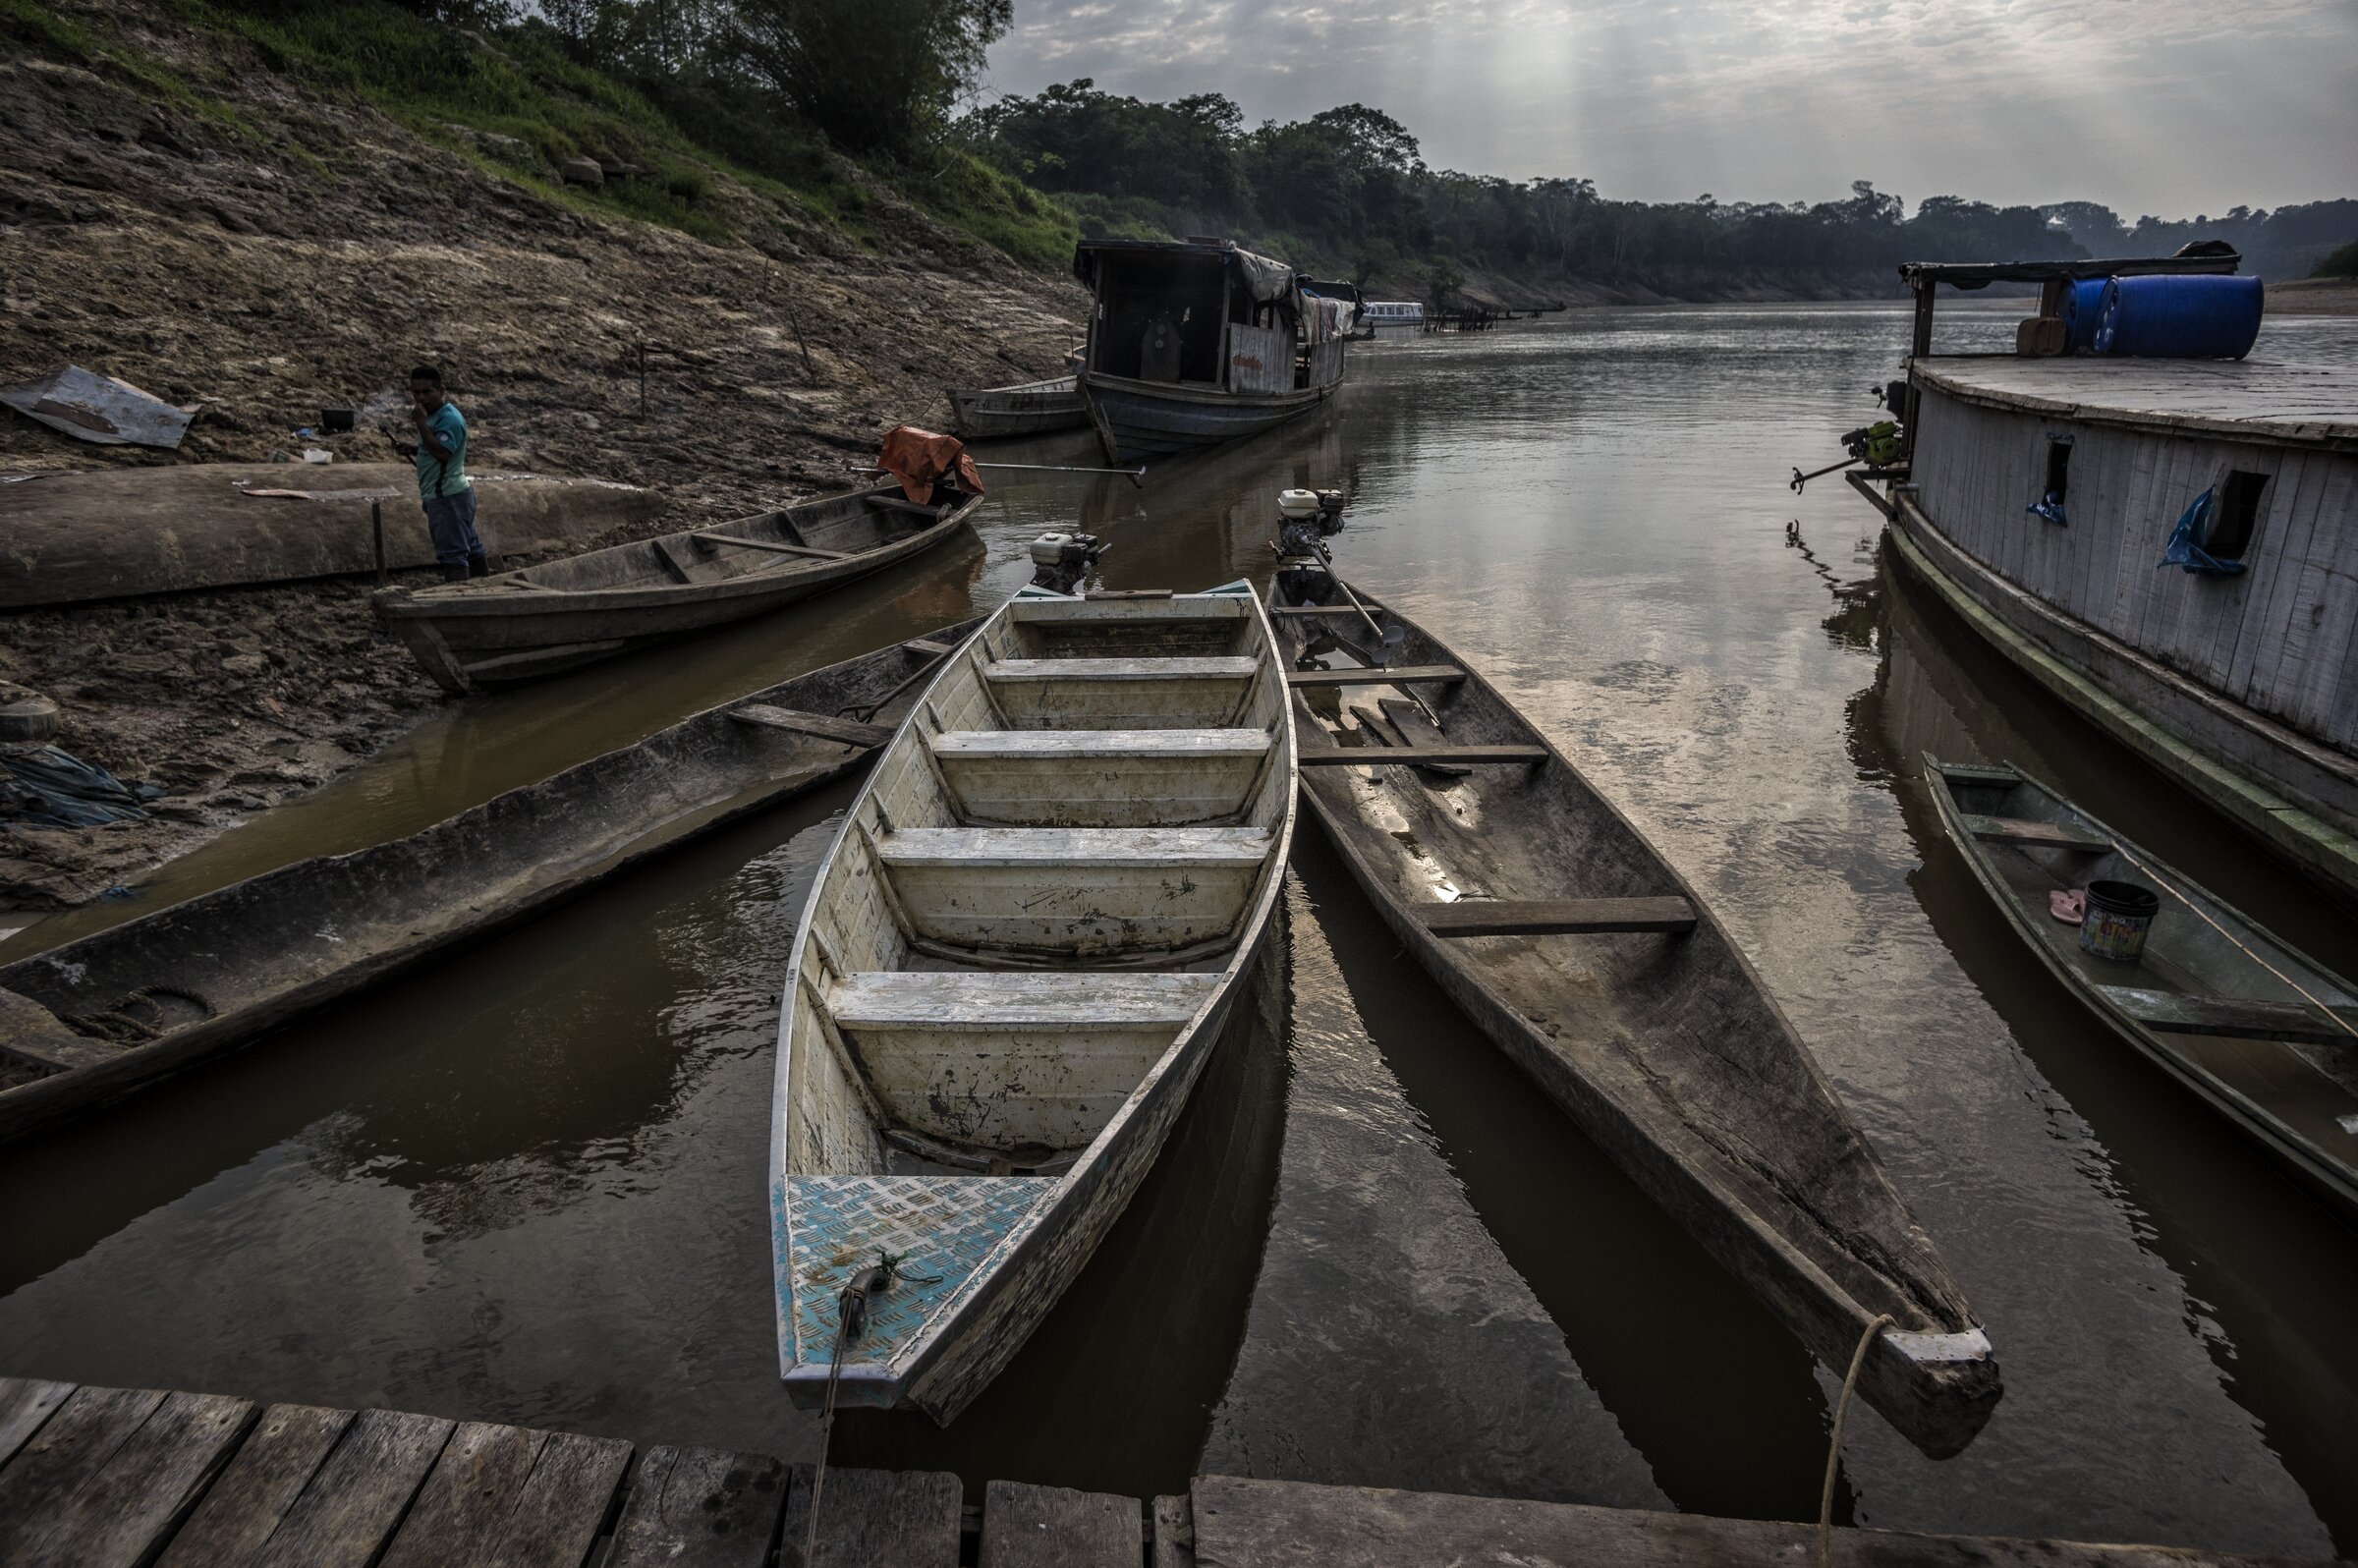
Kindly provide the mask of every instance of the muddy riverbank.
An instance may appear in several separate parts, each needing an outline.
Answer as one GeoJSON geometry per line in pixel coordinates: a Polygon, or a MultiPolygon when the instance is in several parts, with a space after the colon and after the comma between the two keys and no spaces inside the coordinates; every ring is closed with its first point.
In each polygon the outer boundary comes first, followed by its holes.
{"type": "MultiPolygon", "coordinates": [[[[474,467],[626,480],[661,499],[639,534],[762,509],[844,485],[847,465],[892,423],[945,419],[947,385],[1048,373],[1071,341],[1083,301],[1069,282],[1022,268],[877,190],[858,242],[788,197],[722,181],[710,196],[736,237],[728,244],[583,212],[411,131],[361,100],[316,93],[210,35],[136,7],[97,5],[86,20],[127,18],[148,59],[208,86],[203,115],[120,72],[21,55],[0,65],[0,383],[79,363],[197,412],[178,453],[87,445],[0,412],[0,476],[106,467],[258,461],[313,445],[348,463],[390,455],[373,423],[399,414],[409,365],[438,362],[470,421],[474,467]],[[360,412],[353,434],[297,436],[331,407],[360,412]]],[[[364,580],[283,588],[208,589],[136,601],[0,614],[0,675],[52,695],[65,710],[60,745],[89,761],[168,790],[150,820],[89,830],[0,829],[0,909],[76,905],[368,756],[440,700],[423,676],[372,626],[364,580]]]]}

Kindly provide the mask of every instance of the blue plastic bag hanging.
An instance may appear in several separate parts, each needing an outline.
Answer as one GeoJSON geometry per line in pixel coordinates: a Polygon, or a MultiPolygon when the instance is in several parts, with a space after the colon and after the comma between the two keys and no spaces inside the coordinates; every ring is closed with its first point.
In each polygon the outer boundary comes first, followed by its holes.
{"type": "Polygon", "coordinates": [[[2063,498],[2050,490],[2042,499],[2027,506],[2026,513],[2038,516],[2052,524],[2067,526],[2063,498]]]}
{"type": "Polygon", "coordinates": [[[2209,521],[2214,505],[2214,491],[2206,488],[2184,511],[2174,527],[2159,566],[2177,565],[2190,574],[2228,576],[2240,574],[2247,569],[2242,561],[2221,561],[2210,555],[2202,546],[2207,542],[2209,521]]]}

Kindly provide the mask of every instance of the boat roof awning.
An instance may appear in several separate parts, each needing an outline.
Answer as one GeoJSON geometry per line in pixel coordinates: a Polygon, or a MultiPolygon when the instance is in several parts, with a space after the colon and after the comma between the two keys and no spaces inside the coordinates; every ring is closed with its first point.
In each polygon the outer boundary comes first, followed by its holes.
{"type": "Polygon", "coordinates": [[[2184,254],[2162,257],[1993,262],[1903,262],[1897,267],[1901,278],[1915,289],[1942,283],[1965,290],[1981,289],[1993,282],[2040,282],[2156,274],[2233,274],[2242,258],[2230,249],[2221,253],[2184,254]]]}
{"type": "Polygon", "coordinates": [[[1297,276],[1289,263],[1243,250],[1228,241],[1158,242],[1114,240],[1085,240],[1077,247],[1073,267],[1076,277],[1093,288],[1096,287],[1100,257],[1123,254],[1140,255],[1192,256],[1231,263],[1256,302],[1275,302],[1291,299],[1297,276]]]}

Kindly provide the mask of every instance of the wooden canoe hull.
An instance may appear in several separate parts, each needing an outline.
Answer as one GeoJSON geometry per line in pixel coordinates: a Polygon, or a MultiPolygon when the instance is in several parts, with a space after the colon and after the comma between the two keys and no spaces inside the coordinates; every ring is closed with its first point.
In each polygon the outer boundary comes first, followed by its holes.
{"type": "Polygon", "coordinates": [[[662,641],[773,612],[912,560],[962,536],[973,539],[970,520],[982,498],[971,498],[932,521],[889,532],[883,540],[832,559],[710,543],[718,537],[799,542],[797,520],[857,501],[894,507],[898,486],[878,486],[869,491],[608,549],[473,583],[420,590],[385,590],[373,601],[380,620],[445,691],[462,693],[521,684],[662,641]],[[723,560],[731,574],[712,581],[678,581],[668,562],[716,571],[723,560]]]}
{"type": "MultiPolygon", "coordinates": [[[[1541,745],[1548,760],[1478,768],[1475,835],[1526,832],[1572,844],[1599,885],[1577,887],[1580,896],[1683,897],[1695,916],[1692,930],[1593,936],[1452,938],[1436,934],[1419,913],[1432,898],[1415,899],[1398,826],[1371,821],[1359,768],[1319,767],[1301,774],[1311,812],[1388,925],[1456,1003],[1653,1198],[1828,1365],[1843,1370],[1875,1316],[1890,1312],[1898,1331],[1877,1333],[1861,1372],[1860,1394],[1923,1450],[1937,1457],[1958,1451],[1979,1431],[2000,1394],[1998,1369],[1957,1287],[1748,963],[1676,872],[1492,688],[1469,670],[1460,684],[1420,683],[1452,744],[1541,745]],[[1744,1056],[1751,1077],[1734,1092],[1695,1071],[1713,1049],[1744,1056]],[[1804,1174],[1780,1168],[1771,1146],[1789,1128],[1804,1174]],[[1754,1083],[1760,1097],[1749,1136],[1740,1126],[1754,1083]]],[[[1363,594],[1362,603],[1407,630],[1399,665],[1466,667],[1441,643],[1363,594]]],[[[1476,882],[1452,863],[1447,843],[1421,844],[1430,874],[1476,882]]],[[[1428,789],[1412,766],[1389,765],[1369,772],[1400,782],[1381,789],[1428,789]]]]}
{"type": "Polygon", "coordinates": [[[1272,393],[1237,393],[1214,387],[1151,382],[1093,374],[1082,379],[1082,390],[1110,460],[1116,464],[1210,447],[1259,434],[1317,410],[1339,389],[1340,383],[1272,393]]]}
{"type": "Polygon", "coordinates": [[[946,1425],[1004,1368],[1083,1267],[1166,1145],[1274,921],[1297,806],[1291,725],[1272,637],[1247,585],[1151,600],[1087,601],[1027,590],[955,654],[887,749],[816,877],[796,937],[785,988],[773,1107],[770,1198],[781,1375],[797,1404],[914,1409],[946,1425]],[[1179,752],[1259,746],[1259,774],[1225,823],[1203,822],[1204,789],[1175,785],[1166,816],[1104,810],[1095,795],[1133,787],[1103,759],[1131,760],[1143,744],[1139,727],[1108,729],[1089,711],[1052,721],[997,696],[989,674],[1019,665],[1037,683],[1041,662],[1063,662],[1084,687],[1117,679],[1162,692],[1151,730],[1179,752]],[[1019,823],[977,823],[936,762],[935,746],[1033,756],[1061,748],[1069,771],[1019,823]],[[910,1259],[908,1275],[872,1302],[865,1334],[843,1338],[834,1309],[844,1282],[882,1253],[910,1259]],[[1041,898],[1093,887],[1087,905],[1041,921],[1041,898]],[[1173,897],[1189,905],[1183,930],[1143,916],[1173,897]],[[1210,887],[1206,868],[1231,869],[1249,853],[1254,874],[1210,887]],[[1229,678],[1231,662],[1259,672],[1241,695],[1229,678]]]}
{"type": "MultiPolygon", "coordinates": [[[[367,987],[455,944],[520,921],[693,837],[867,766],[871,753],[736,720],[730,710],[756,702],[823,712],[881,700],[928,664],[930,656],[896,645],[792,679],[490,801],[400,841],[289,866],[0,968],[0,994],[14,993],[42,1020],[107,1011],[143,986],[177,986],[203,996],[212,1011],[144,1044],[106,1052],[104,1059],[0,1092],[0,1141],[122,1097],[174,1072],[244,1045],[264,1029],[367,987]]],[[[11,1013],[0,1012],[0,1054],[8,1051],[11,1013]]],[[[970,622],[932,635],[953,641],[972,629],[970,622]]],[[[885,713],[904,711],[912,696],[904,691],[885,713]]]]}
{"type": "Polygon", "coordinates": [[[2081,842],[2125,845],[2108,827],[2013,768],[1946,764],[1925,757],[1926,775],[1944,829],[1984,890],[2051,974],[2119,1038],[2185,1087],[2344,1212],[2358,1217],[2358,1122],[2345,1127],[2338,1118],[2358,1116],[2358,1034],[2337,1044],[2187,1034],[2153,1029],[2126,1010],[2106,987],[2160,987],[2173,993],[2200,978],[2214,980],[2198,993],[2282,1003],[2302,1000],[2282,976],[2337,1009],[2358,1004],[2352,984],[2287,945],[2224,901],[2141,848],[2093,853],[2009,845],[1980,837],[1959,797],[1975,794],[2008,801],[2007,816],[2059,824],[2081,842]],[[2164,892],[2141,963],[2114,964],[2083,958],[2042,906],[2048,886],[2034,875],[2011,879],[2000,862],[2001,846],[2018,870],[2053,867],[2052,887],[2078,886],[2096,878],[2174,886],[2183,900],[2164,892]],[[2235,942],[2260,956],[2278,974],[2270,975],[2231,950],[2235,942]],[[2191,913],[2198,906],[2218,926],[2191,913]]]}
{"type": "Polygon", "coordinates": [[[1006,439],[1087,427],[1090,414],[1073,375],[1035,382],[986,389],[951,391],[958,434],[971,439],[1006,439]]]}

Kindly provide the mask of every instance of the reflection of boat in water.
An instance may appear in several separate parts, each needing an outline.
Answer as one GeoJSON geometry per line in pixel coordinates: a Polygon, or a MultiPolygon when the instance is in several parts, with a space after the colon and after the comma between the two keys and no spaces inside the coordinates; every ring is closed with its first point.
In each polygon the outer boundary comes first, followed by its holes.
{"type": "Polygon", "coordinates": [[[1117,463],[1204,447],[1259,433],[1318,408],[1341,386],[1357,302],[1347,285],[1315,285],[1281,261],[1241,250],[1231,242],[1085,241],[1076,252],[1075,272],[1095,296],[1080,386],[1108,458],[1117,463]]]}
{"type": "Polygon", "coordinates": [[[1937,762],[1927,756],[1925,768],[1944,828],[1980,881],[2035,954],[2105,1026],[2340,1203],[2358,1208],[2358,992],[2211,893],[2014,768],[1937,762]],[[2133,963],[2084,951],[2081,926],[2050,915],[2050,896],[2111,885],[2143,891],[2157,906],[2133,963]]]}
{"type": "Polygon", "coordinates": [[[1460,1006],[1662,1205],[1827,1364],[1842,1368],[1881,1314],[1861,1372],[1860,1392],[1927,1453],[1955,1453],[1976,1433],[1999,1396],[1998,1367],[1957,1285],[1803,1045],[1726,934],[1655,849],[1489,685],[1416,624],[1362,595],[1372,628],[1341,590],[1330,604],[1271,607],[1282,644],[1310,660],[1297,675],[1298,728],[1328,743],[1302,747],[1304,798],[1390,926],[1460,1006]],[[1361,640],[1383,651],[1359,663],[1335,660],[1361,640]],[[1323,710],[1310,697],[1351,693],[1323,710]]]}
{"type": "Polygon", "coordinates": [[[2109,272],[2134,285],[2235,286],[2252,280],[2138,275],[2233,271],[2233,255],[2120,262],[1904,266],[1920,303],[1908,386],[1906,482],[1873,497],[1891,519],[1900,559],[1981,636],[2092,723],[2342,898],[2358,896],[2358,376],[2342,365],[2270,359],[1934,357],[1931,301],[1938,285],[2039,280],[2064,301],[2109,272]]]}
{"type": "Polygon", "coordinates": [[[955,411],[957,434],[970,439],[998,439],[1049,433],[1082,427],[1090,423],[1088,409],[1078,389],[1077,376],[1069,375],[985,389],[953,389],[950,394],[955,411]]]}
{"type": "Polygon", "coordinates": [[[1203,593],[1090,601],[1025,590],[957,653],[885,753],[816,879],[792,954],[776,1081],[771,1202],[782,1375],[798,1402],[916,1408],[946,1424],[994,1377],[1080,1270],[1162,1148],[1272,917],[1296,810],[1292,731],[1273,642],[1248,586],[1203,593]],[[849,1292],[867,1297],[857,1321],[841,1305],[849,1292]]]}

